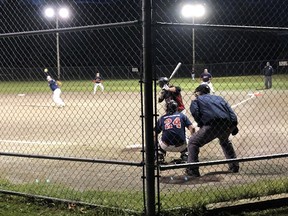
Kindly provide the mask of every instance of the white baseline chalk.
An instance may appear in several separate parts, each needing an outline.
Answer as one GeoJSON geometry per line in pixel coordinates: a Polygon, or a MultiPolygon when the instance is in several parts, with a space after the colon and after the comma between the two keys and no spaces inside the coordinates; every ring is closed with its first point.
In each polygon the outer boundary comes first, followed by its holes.
{"type": "Polygon", "coordinates": [[[48,140],[48,142],[38,141],[28,141],[12,140],[0,140],[0,143],[10,143],[25,144],[31,144],[46,145],[67,145],[67,143],[65,142],[59,142],[53,141],[49,142],[48,140]]]}
{"type": "Polygon", "coordinates": [[[236,104],[231,106],[233,108],[234,108],[242,104],[243,103],[244,103],[254,98],[255,97],[254,93],[252,96],[251,94],[251,97],[240,102],[236,104]]]}

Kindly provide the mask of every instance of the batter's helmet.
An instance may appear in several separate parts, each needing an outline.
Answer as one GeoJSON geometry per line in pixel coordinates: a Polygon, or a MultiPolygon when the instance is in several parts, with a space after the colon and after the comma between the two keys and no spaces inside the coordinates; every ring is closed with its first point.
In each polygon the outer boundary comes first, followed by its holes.
{"type": "Polygon", "coordinates": [[[166,77],[160,77],[158,81],[159,86],[160,86],[162,89],[164,85],[169,83],[169,79],[166,77]]]}
{"type": "Polygon", "coordinates": [[[209,94],[210,92],[210,87],[206,84],[202,84],[200,85],[195,89],[194,93],[201,95],[204,94],[209,94]]]}
{"type": "Polygon", "coordinates": [[[176,112],[178,107],[178,105],[176,101],[172,100],[171,100],[167,103],[166,107],[167,106],[166,112],[170,114],[172,114],[176,112]]]}

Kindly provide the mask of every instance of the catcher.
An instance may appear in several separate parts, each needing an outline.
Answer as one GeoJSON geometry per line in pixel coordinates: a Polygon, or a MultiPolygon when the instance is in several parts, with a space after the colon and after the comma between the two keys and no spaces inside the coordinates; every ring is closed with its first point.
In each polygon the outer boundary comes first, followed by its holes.
{"type": "Polygon", "coordinates": [[[156,126],[154,129],[154,139],[156,151],[156,155],[159,163],[165,164],[165,157],[167,151],[174,152],[180,152],[180,162],[186,162],[188,157],[188,153],[187,148],[188,138],[186,138],[186,127],[190,131],[191,135],[195,132],[191,122],[186,115],[182,113],[177,111],[178,109],[178,105],[176,101],[170,100],[166,105],[166,114],[160,117],[157,122],[156,126]],[[162,131],[162,136],[158,144],[156,138],[162,131]]]}
{"type": "Polygon", "coordinates": [[[97,72],[95,77],[93,81],[94,85],[93,92],[93,94],[96,94],[98,86],[100,87],[102,92],[104,92],[104,85],[102,84],[103,82],[103,80],[101,76],[100,77],[100,73],[97,72]]]}

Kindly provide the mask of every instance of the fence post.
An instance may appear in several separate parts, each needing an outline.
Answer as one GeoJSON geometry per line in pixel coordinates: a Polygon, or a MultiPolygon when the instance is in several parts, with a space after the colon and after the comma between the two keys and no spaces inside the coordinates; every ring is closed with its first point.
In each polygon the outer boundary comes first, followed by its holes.
{"type": "Polygon", "coordinates": [[[152,57],[151,26],[151,0],[142,0],[142,10],[143,46],[143,58],[144,86],[145,92],[144,92],[145,130],[146,160],[146,173],[147,194],[146,215],[153,216],[155,215],[155,181],[154,158],[154,151],[153,128],[153,100],[150,100],[153,98],[152,71],[152,57]]]}

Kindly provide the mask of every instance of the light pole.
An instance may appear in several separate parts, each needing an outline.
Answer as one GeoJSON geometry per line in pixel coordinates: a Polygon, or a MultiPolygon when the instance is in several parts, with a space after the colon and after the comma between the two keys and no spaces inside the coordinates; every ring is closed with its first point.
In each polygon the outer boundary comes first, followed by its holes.
{"type": "Polygon", "coordinates": [[[196,79],[195,78],[195,31],[194,26],[195,22],[195,18],[200,17],[202,17],[205,13],[205,8],[203,5],[199,4],[194,4],[196,5],[190,4],[186,4],[188,5],[184,5],[182,9],[182,15],[186,18],[192,18],[192,22],[193,26],[192,31],[192,71],[191,76],[192,74],[192,80],[196,79]]]}
{"type": "MultiPolygon", "coordinates": [[[[46,17],[50,18],[54,18],[55,17],[56,26],[56,30],[60,29],[59,28],[59,19],[65,19],[69,18],[70,12],[69,14],[69,9],[65,7],[62,7],[55,9],[51,7],[47,7],[44,12],[46,17]]],[[[56,46],[57,64],[57,76],[58,80],[60,80],[61,74],[60,55],[60,46],[59,33],[57,30],[56,35],[56,46]]]]}

